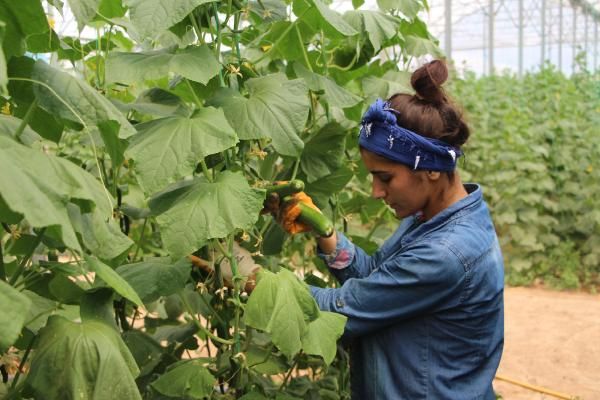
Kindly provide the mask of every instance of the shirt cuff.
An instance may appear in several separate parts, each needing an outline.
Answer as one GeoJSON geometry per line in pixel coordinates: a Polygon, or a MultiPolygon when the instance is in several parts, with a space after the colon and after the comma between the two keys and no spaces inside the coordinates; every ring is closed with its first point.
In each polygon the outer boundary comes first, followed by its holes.
{"type": "Polygon", "coordinates": [[[349,266],[353,261],[355,254],[355,247],[343,234],[338,231],[337,234],[337,242],[335,251],[331,253],[324,253],[319,249],[316,251],[318,256],[325,261],[329,268],[336,269],[343,269],[349,266]]]}

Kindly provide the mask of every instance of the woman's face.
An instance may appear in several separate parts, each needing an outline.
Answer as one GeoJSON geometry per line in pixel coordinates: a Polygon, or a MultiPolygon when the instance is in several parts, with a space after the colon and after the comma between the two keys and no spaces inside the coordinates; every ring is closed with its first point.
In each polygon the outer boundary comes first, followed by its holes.
{"type": "Polygon", "coordinates": [[[425,171],[414,171],[404,165],[387,160],[365,149],[361,149],[361,157],[366,167],[372,175],[372,196],[377,199],[381,199],[393,209],[398,218],[403,218],[414,214],[420,211],[424,211],[428,208],[433,190],[433,186],[431,181],[427,176],[425,171]]]}

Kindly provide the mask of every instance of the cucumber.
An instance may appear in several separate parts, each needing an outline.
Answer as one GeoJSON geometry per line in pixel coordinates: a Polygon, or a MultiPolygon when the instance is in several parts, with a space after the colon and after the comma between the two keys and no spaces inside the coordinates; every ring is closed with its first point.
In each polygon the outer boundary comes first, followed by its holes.
{"type": "Polygon", "coordinates": [[[267,195],[267,199],[271,193],[278,193],[280,199],[293,194],[300,192],[304,190],[304,182],[296,179],[283,184],[268,186],[266,187],[267,195]]]}
{"type": "Polygon", "coordinates": [[[310,226],[319,236],[324,237],[328,237],[332,235],[334,228],[332,222],[324,215],[318,211],[303,203],[299,201],[298,205],[301,209],[301,213],[298,218],[298,222],[299,221],[310,226]]]}

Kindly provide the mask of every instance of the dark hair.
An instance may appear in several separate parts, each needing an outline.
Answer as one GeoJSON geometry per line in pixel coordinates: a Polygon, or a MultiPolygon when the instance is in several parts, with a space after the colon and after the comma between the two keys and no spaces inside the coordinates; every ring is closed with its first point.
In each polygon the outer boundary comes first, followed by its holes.
{"type": "Polygon", "coordinates": [[[414,95],[398,93],[392,96],[389,100],[391,107],[398,111],[397,119],[398,125],[426,137],[438,139],[458,148],[466,142],[470,134],[469,128],[463,119],[462,112],[448,98],[442,86],[448,77],[448,70],[446,64],[439,60],[433,60],[414,71],[411,77],[411,84],[415,91],[414,95]]]}

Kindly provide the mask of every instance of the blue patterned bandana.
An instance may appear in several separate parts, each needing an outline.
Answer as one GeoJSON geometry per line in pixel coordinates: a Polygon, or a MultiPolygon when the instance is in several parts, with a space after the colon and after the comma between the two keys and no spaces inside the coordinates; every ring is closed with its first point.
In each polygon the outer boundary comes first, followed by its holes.
{"type": "Polygon", "coordinates": [[[363,116],[359,139],[359,143],[361,147],[390,160],[401,163],[415,170],[425,170],[449,172],[455,170],[457,160],[462,154],[461,150],[440,140],[424,137],[410,130],[398,126],[396,117],[397,111],[391,108],[389,104],[378,98],[369,108],[363,116]]]}

